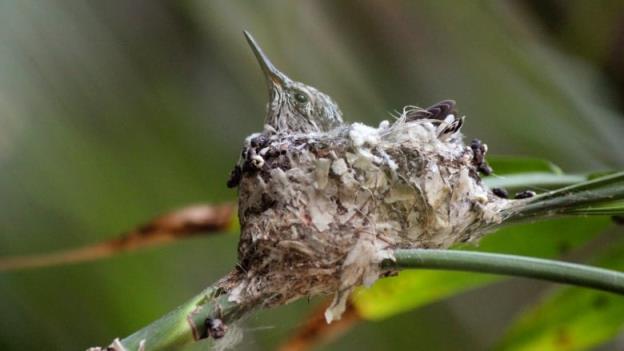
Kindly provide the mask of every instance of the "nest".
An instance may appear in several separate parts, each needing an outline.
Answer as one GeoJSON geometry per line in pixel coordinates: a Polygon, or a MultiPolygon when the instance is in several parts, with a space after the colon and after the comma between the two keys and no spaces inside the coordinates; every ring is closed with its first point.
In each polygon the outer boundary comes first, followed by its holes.
{"type": "Polygon", "coordinates": [[[485,146],[466,146],[459,130],[464,120],[451,114],[440,119],[422,118],[420,108],[407,108],[392,124],[385,121],[376,129],[359,123],[341,126],[329,132],[291,134],[265,131],[247,138],[240,161],[235,170],[230,185],[239,187],[239,213],[241,234],[238,251],[239,263],[237,270],[221,283],[221,287],[229,292],[231,300],[244,304],[269,307],[284,304],[302,297],[320,294],[335,294],[335,299],[325,314],[328,322],[340,318],[348,294],[358,285],[369,285],[386,273],[379,267],[382,260],[393,259],[392,252],[398,248],[446,248],[456,243],[475,241],[491,226],[502,222],[500,211],[508,201],[493,194],[481,181],[479,173],[488,168],[483,159],[485,146]]]}

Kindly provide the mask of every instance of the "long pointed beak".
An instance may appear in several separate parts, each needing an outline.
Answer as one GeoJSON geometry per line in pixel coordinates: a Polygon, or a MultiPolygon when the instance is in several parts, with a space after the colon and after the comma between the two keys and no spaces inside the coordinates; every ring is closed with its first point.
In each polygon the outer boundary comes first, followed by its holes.
{"type": "Polygon", "coordinates": [[[282,87],[288,78],[281,72],[275,67],[248,31],[244,31],[244,34],[265,75],[269,89],[273,89],[276,86],[282,87]]]}

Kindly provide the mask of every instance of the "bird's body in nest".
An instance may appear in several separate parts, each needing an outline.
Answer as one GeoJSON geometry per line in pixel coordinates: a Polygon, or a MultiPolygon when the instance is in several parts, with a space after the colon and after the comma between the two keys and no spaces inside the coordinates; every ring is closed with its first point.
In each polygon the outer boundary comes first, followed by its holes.
{"type": "Polygon", "coordinates": [[[271,95],[264,132],[247,137],[241,158],[229,186],[239,186],[239,214],[241,229],[239,248],[239,270],[224,285],[231,293],[232,299],[269,306],[279,305],[301,297],[334,292],[336,297],[326,315],[328,322],[339,317],[349,292],[357,285],[370,284],[385,273],[379,268],[382,260],[392,259],[391,250],[398,248],[445,248],[455,243],[476,240],[488,227],[501,222],[500,211],[507,201],[494,195],[481,182],[478,172],[486,167],[482,155],[463,143],[460,129],[464,118],[458,116],[452,101],[444,101],[427,109],[408,108],[392,123],[384,121],[377,129],[359,123],[344,124],[338,108],[329,97],[315,89],[293,81],[275,69],[252,39],[248,37],[266,75],[271,95]]]}

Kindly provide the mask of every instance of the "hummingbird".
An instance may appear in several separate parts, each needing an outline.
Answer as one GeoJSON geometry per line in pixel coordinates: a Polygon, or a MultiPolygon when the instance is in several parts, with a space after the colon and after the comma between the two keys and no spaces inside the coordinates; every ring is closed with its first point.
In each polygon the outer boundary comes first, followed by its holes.
{"type": "Polygon", "coordinates": [[[458,113],[453,100],[444,100],[426,109],[409,106],[391,123],[385,120],[376,128],[357,122],[345,124],[337,104],[326,94],[310,86],[293,80],[277,69],[248,32],[243,32],[265,75],[269,96],[264,131],[246,137],[239,160],[228,181],[228,187],[238,187],[238,209],[241,232],[238,249],[239,263],[236,270],[220,283],[220,287],[230,292],[230,300],[251,305],[275,306],[306,296],[321,294],[335,294],[325,316],[328,322],[339,318],[345,307],[347,297],[357,285],[368,285],[388,272],[379,263],[392,258],[392,250],[398,248],[446,248],[456,243],[477,240],[489,228],[502,220],[499,214],[508,201],[492,194],[479,178],[478,168],[485,165],[486,145],[476,141],[469,147],[464,144],[460,130],[464,120],[458,113]]]}
{"type": "Polygon", "coordinates": [[[248,31],[243,32],[265,75],[269,95],[265,123],[268,129],[276,132],[295,133],[326,132],[341,126],[344,124],[341,112],[336,102],[326,94],[313,87],[291,79],[275,67],[248,31]]]}

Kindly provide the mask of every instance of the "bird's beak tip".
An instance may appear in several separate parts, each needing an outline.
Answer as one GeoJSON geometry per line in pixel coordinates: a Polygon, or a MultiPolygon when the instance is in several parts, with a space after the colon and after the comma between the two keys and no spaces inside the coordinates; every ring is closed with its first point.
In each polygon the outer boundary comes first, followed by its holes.
{"type": "Polygon", "coordinates": [[[279,81],[280,83],[283,79],[283,74],[278,70],[275,67],[257,43],[253,37],[248,31],[244,30],[243,33],[254,54],[260,65],[268,80],[275,82],[279,81]]]}
{"type": "Polygon", "coordinates": [[[250,45],[253,48],[255,45],[255,41],[252,35],[247,30],[243,30],[243,33],[247,41],[250,45]]]}

